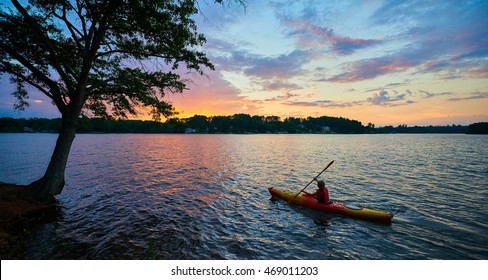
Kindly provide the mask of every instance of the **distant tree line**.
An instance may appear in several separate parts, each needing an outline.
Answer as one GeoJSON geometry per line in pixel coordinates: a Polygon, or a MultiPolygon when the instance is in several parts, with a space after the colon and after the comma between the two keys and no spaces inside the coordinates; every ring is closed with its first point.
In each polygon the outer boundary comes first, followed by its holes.
{"type": "MultiPolygon", "coordinates": [[[[382,133],[453,133],[488,134],[488,123],[475,123],[468,126],[457,125],[437,126],[410,126],[405,125],[380,127],[376,128],[374,124],[369,123],[365,126],[359,121],[342,118],[324,116],[320,117],[297,118],[291,117],[283,119],[277,116],[253,116],[246,114],[237,114],[230,116],[211,116],[195,115],[189,118],[170,118],[164,122],[133,120],[121,120],[83,117],[79,119],[78,132],[83,133],[233,133],[237,134],[248,133],[337,133],[341,134],[382,133]]],[[[23,132],[47,132],[58,133],[61,126],[61,119],[52,119],[34,118],[30,119],[0,118],[0,132],[18,133],[23,132]]]]}
{"type": "Polygon", "coordinates": [[[297,118],[291,117],[283,119],[277,116],[260,116],[256,115],[252,116],[248,114],[236,114],[231,116],[217,116],[209,117],[201,115],[197,115],[183,120],[183,121],[189,129],[197,133],[365,133],[365,127],[358,121],[342,118],[324,116],[316,118],[309,117],[307,118],[297,118]]]}
{"type": "Polygon", "coordinates": [[[390,126],[381,127],[375,130],[378,133],[410,133],[414,134],[419,133],[467,133],[467,126],[458,125],[454,125],[440,126],[431,126],[433,125],[425,126],[414,126],[400,125],[396,127],[390,126]]]}
{"type": "MultiPolygon", "coordinates": [[[[274,116],[253,116],[246,114],[237,114],[230,116],[215,116],[209,117],[201,115],[196,115],[189,118],[170,118],[164,122],[147,121],[137,120],[121,120],[97,118],[89,118],[83,117],[79,119],[77,132],[81,133],[234,133],[238,134],[249,133],[365,133],[367,128],[362,125],[359,121],[333,117],[303,118],[287,118],[282,121],[280,117],[274,116]]],[[[44,119],[38,118],[28,119],[0,118],[0,132],[51,132],[58,133],[61,125],[61,119],[44,119]]]]}
{"type": "Polygon", "coordinates": [[[478,123],[474,123],[467,126],[458,125],[436,126],[428,125],[430,126],[414,126],[400,125],[396,127],[391,126],[387,126],[376,129],[376,133],[455,133],[478,134],[488,134],[488,122],[482,122],[478,123]]]}

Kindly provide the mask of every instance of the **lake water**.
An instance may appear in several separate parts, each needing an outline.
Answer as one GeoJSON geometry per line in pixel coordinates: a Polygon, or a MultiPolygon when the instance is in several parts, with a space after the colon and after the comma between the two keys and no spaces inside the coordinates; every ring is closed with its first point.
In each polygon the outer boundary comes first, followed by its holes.
{"type": "MultiPolygon", "coordinates": [[[[34,227],[27,243],[27,258],[32,259],[488,259],[488,137],[469,135],[146,135],[84,134],[76,137],[67,168],[65,189],[57,198],[60,206],[58,218],[34,227]],[[315,212],[280,201],[271,202],[267,187],[273,187],[299,191],[332,160],[336,162],[320,177],[325,180],[332,199],[394,213],[393,224],[385,225],[315,212]]],[[[0,181],[25,184],[41,177],[48,163],[57,134],[0,134],[0,181]]]]}

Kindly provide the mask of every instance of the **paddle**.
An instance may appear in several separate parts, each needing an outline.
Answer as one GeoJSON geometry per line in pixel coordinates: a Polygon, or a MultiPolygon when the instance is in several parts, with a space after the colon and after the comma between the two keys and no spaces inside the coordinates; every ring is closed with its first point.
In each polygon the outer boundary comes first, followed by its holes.
{"type": "Polygon", "coordinates": [[[299,192],[290,200],[287,202],[290,203],[302,192],[314,181],[324,172],[334,163],[334,160],[333,160],[313,179],[299,192]]]}

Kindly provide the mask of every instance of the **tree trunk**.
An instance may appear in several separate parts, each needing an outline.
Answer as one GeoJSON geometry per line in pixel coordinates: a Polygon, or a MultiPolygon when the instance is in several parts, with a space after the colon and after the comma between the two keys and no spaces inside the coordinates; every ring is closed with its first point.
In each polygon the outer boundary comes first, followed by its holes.
{"type": "Polygon", "coordinates": [[[55,195],[60,194],[65,184],[65,171],[70,151],[75,135],[78,116],[68,113],[62,116],[62,125],[53,154],[44,176],[40,179],[30,184],[27,188],[25,194],[28,197],[32,199],[48,202],[54,200],[55,195]]]}

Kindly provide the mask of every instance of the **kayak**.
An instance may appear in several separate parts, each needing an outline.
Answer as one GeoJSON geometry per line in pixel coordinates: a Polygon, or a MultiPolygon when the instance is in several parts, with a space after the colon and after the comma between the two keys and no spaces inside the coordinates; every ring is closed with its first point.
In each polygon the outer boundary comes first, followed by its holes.
{"type": "Polygon", "coordinates": [[[386,212],[369,209],[357,206],[334,201],[330,201],[329,203],[319,203],[314,196],[301,192],[295,199],[294,197],[298,194],[295,192],[284,190],[279,190],[272,187],[267,188],[273,197],[289,202],[292,200],[290,203],[323,212],[333,214],[338,214],[350,217],[366,220],[377,222],[390,224],[393,217],[393,214],[386,212]]]}

